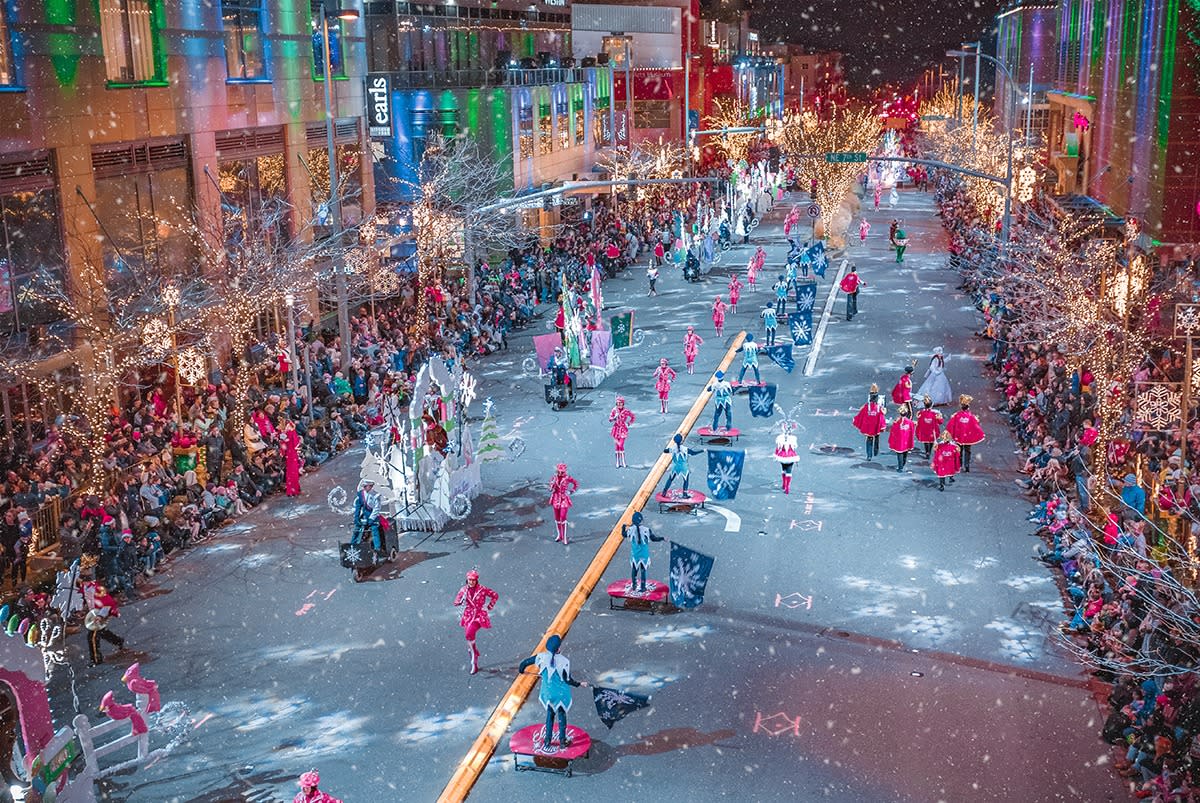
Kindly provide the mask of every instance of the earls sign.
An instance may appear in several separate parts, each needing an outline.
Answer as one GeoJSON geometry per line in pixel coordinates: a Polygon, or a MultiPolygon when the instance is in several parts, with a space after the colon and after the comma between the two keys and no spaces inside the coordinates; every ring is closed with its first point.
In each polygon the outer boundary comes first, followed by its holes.
{"type": "Polygon", "coordinates": [[[390,138],[393,133],[390,81],[387,74],[368,74],[366,88],[368,130],[370,138],[390,138]]]}

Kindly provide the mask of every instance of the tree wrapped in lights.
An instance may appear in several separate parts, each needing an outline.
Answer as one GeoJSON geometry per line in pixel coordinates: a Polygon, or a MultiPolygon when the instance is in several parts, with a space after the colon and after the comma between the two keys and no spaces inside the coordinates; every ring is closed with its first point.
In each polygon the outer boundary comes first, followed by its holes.
{"type": "MultiPolygon", "coordinates": [[[[1044,342],[1056,345],[1072,369],[1090,371],[1094,377],[1094,392],[1100,438],[1094,453],[1102,468],[1110,440],[1127,435],[1119,421],[1128,400],[1124,395],[1132,372],[1157,342],[1148,325],[1152,312],[1152,273],[1145,257],[1138,254],[1127,260],[1120,241],[1098,239],[1101,223],[1078,214],[1056,221],[1037,221],[1026,227],[1025,237],[1010,246],[1008,270],[999,277],[998,287],[1008,306],[1006,318],[1011,322],[1010,339],[1016,342],[1044,342]]],[[[1157,288],[1170,296],[1172,288],[1157,288]]]]}
{"type": "MultiPolygon", "coordinates": [[[[719,98],[714,101],[712,113],[706,118],[706,128],[711,129],[720,129],[753,127],[759,124],[747,106],[732,98],[719,98]]],[[[762,139],[762,134],[757,132],[715,134],[711,142],[734,166],[743,161],[747,161],[756,144],[762,139]]]]}
{"type": "Polygon", "coordinates": [[[413,208],[412,224],[416,243],[419,288],[416,326],[421,343],[429,339],[431,302],[446,297],[446,269],[458,266],[466,270],[469,283],[476,249],[484,247],[505,250],[527,246],[533,238],[513,212],[494,210],[510,183],[499,162],[482,151],[476,141],[465,136],[450,138],[435,136],[427,140],[416,171],[421,182],[410,185],[411,194],[418,199],[413,208]]]}
{"type": "MultiPolygon", "coordinates": [[[[138,260],[129,260],[117,250],[115,256],[121,272],[119,277],[107,269],[95,238],[72,232],[70,241],[81,257],[81,263],[68,282],[48,272],[40,274],[22,290],[22,303],[49,306],[68,327],[50,327],[41,348],[50,352],[74,350],[79,356],[81,383],[78,387],[57,388],[54,383],[24,374],[21,380],[37,382],[48,396],[57,389],[65,391],[73,414],[63,420],[63,433],[87,445],[91,466],[89,490],[96,491],[105,488],[104,456],[111,412],[122,388],[136,378],[140,369],[165,362],[174,355],[176,342],[201,340],[204,328],[201,314],[214,300],[198,264],[167,259],[159,238],[151,238],[138,260]]],[[[143,231],[159,231],[153,220],[142,220],[143,231]]]]}
{"type": "Polygon", "coordinates": [[[796,170],[802,186],[816,186],[816,202],[821,207],[821,220],[828,237],[835,214],[842,202],[851,191],[864,169],[864,165],[853,163],[832,163],[825,160],[825,154],[839,152],[874,152],[880,140],[879,122],[868,110],[845,107],[836,109],[828,120],[819,120],[810,114],[790,114],[778,125],[771,128],[772,137],[786,154],[804,155],[808,158],[795,158],[796,170]]]}

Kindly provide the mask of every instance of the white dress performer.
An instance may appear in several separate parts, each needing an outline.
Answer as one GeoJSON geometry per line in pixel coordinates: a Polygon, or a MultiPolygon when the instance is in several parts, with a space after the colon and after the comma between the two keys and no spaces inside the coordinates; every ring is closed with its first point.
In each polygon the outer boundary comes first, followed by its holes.
{"type": "Polygon", "coordinates": [[[953,399],[951,387],[945,375],[945,358],[943,354],[943,349],[940,345],[934,349],[923,383],[913,395],[913,399],[928,395],[934,405],[938,406],[950,404],[953,399]]]}

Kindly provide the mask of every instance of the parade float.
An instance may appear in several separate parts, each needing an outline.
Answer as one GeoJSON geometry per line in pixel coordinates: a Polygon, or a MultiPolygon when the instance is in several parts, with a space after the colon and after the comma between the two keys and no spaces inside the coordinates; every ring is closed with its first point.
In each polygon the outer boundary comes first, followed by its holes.
{"type": "MultiPolygon", "coordinates": [[[[137,662],[127,668],[121,679],[125,689],[105,692],[96,711],[108,718],[94,725],[85,713],[77,713],[68,725],[59,725],[53,717],[47,685],[56,667],[68,667],[65,651],[65,627],[59,615],[50,607],[36,619],[19,615],[7,605],[0,606],[0,707],[4,712],[0,746],[9,762],[3,772],[9,796],[27,803],[92,803],[97,800],[95,783],[116,773],[133,771],[168,755],[180,742],[192,723],[186,707],[180,702],[161,703],[156,681],[142,677],[137,662]]],[[[62,575],[78,578],[78,563],[62,575]]]]}

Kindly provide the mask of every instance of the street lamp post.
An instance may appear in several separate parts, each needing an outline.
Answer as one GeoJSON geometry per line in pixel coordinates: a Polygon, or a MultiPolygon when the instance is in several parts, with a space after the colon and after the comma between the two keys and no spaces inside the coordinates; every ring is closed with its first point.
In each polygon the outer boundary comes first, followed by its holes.
{"type": "Polygon", "coordinates": [[[1007,143],[1007,160],[1004,207],[1002,223],[1001,242],[1008,243],[1011,235],[1011,213],[1013,182],[1013,140],[1011,128],[1011,121],[1016,118],[1015,97],[1012,90],[1016,83],[1007,67],[995,58],[983,53],[978,49],[973,53],[962,51],[948,51],[947,56],[962,58],[974,55],[992,62],[998,70],[1004,74],[1007,79],[1007,85],[1010,90],[1009,97],[1009,111],[1007,118],[1009,127],[1006,131],[1007,143]]]}
{"type": "MultiPolygon", "coordinates": [[[[335,145],[335,123],[333,93],[333,75],[330,45],[330,26],[345,20],[356,20],[360,13],[355,9],[341,9],[339,0],[322,0],[323,77],[326,118],[326,132],[329,180],[329,209],[334,225],[334,235],[340,247],[343,236],[343,221],[341,200],[339,194],[335,145]]],[[[333,258],[341,363],[341,367],[348,377],[350,369],[350,335],[347,285],[343,255],[335,251],[333,258]]]]}

